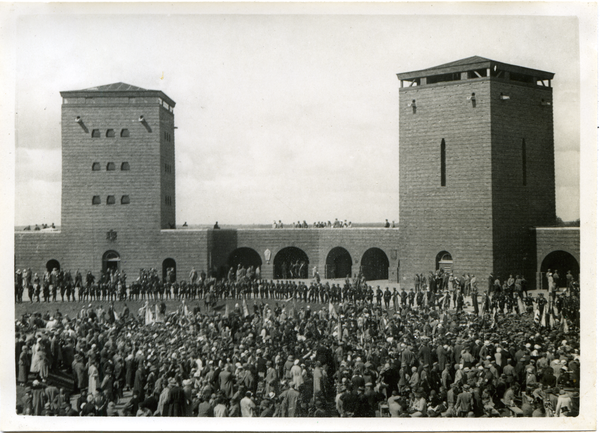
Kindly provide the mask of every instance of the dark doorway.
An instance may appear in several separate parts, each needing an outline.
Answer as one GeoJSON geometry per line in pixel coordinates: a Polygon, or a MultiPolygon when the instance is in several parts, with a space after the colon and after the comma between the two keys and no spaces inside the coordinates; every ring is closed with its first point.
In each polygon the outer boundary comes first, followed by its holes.
{"type": "Polygon", "coordinates": [[[552,252],[546,256],[542,262],[540,270],[544,276],[543,280],[543,289],[548,289],[548,284],[546,274],[550,268],[552,273],[558,270],[559,278],[558,286],[562,288],[567,286],[566,279],[567,272],[570,271],[577,282],[579,279],[580,268],[578,263],[574,256],[567,252],[561,250],[552,252]]]}
{"type": "Polygon", "coordinates": [[[234,271],[237,270],[239,264],[240,265],[245,268],[252,266],[255,270],[257,266],[258,267],[262,266],[262,261],[260,256],[258,252],[251,248],[247,247],[236,248],[229,256],[228,261],[228,268],[233,267],[234,271]]]}
{"type": "Polygon", "coordinates": [[[367,281],[374,280],[387,280],[389,275],[389,261],[387,255],[383,250],[374,247],[367,250],[363,255],[361,262],[361,269],[364,276],[367,281]]]}
{"type": "Polygon", "coordinates": [[[120,270],[120,261],[121,261],[119,253],[115,251],[110,250],[105,252],[102,259],[102,270],[105,272],[110,269],[111,270],[120,270]]]}
{"type": "Polygon", "coordinates": [[[275,279],[308,278],[308,272],[309,262],[308,257],[304,251],[296,247],[286,247],[279,251],[276,255],[273,261],[275,279]]]}
{"type": "Polygon", "coordinates": [[[46,264],[46,269],[48,272],[52,272],[55,267],[58,270],[60,270],[60,264],[57,260],[53,259],[50,259],[46,264]]]}
{"type": "Polygon", "coordinates": [[[342,247],[334,247],[328,254],[326,261],[326,278],[330,279],[333,278],[345,278],[348,276],[352,277],[352,259],[348,251],[342,247]]]}
{"type": "Polygon", "coordinates": [[[162,267],[162,271],[163,281],[170,283],[174,283],[177,281],[176,274],[176,264],[175,260],[171,258],[166,258],[168,259],[163,260],[162,267]]]}
{"type": "Polygon", "coordinates": [[[451,254],[446,251],[442,251],[436,255],[436,270],[442,269],[445,271],[451,271],[453,268],[453,260],[451,254]]]}

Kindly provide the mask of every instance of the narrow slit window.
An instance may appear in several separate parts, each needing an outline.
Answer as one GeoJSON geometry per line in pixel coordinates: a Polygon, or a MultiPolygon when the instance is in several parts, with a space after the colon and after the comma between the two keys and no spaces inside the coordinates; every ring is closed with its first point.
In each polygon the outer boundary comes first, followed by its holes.
{"type": "Polygon", "coordinates": [[[527,163],[526,152],[526,142],[524,138],[522,140],[522,182],[523,186],[527,186],[527,166],[526,161],[527,163]]]}
{"type": "Polygon", "coordinates": [[[441,186],[444,187],[446,186],[446,146],[445,139],[442,139],[440,147],[440,158],[441,180],[441,186]]]}

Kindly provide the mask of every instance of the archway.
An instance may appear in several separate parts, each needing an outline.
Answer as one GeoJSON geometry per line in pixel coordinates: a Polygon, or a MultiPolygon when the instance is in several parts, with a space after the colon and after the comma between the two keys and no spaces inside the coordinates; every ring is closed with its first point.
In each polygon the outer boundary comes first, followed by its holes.
{"type": "Polygon", "coordinates": [[[109,250],[104,253],[102,259],[102,270],[105,272],[110,269],[111,271],[112,269],[119,270],[120,268],[120,261],[121,261],[119,253],[113,250],[109,250]]]}
{"type": "Polygon", "coordinates": [[[435,270],[442,269],[445,271],[451,271],[454,264],[452,259],[452,255],[447,251],[440,251],[437,256],[435,256],[435,270]]]}
{"type": "Polygon", "coordinates": [[[544,258],[541,264],[540,271],[544,274],[543,283],[545,289],[548,289],[547,284],[547,279],[545,275],[550,269],[553,274],[557,270],[560,277],[558,283],[559,287],[566,287],[566,276],[568,271],[572,271],[570,272],[577,281],[579,279],[580,267],[578,262],[574,256],[565,251],[559,250],[550,253],[544,258]]]}
{"type": "Polygon", "coordinates": [[[361,269],[364,276],[367,281],[372,280],[388,280],[389,264],[389,260],[385,252],[379,248],[374,247],[367,250],[363,255],[361,262],[361,269]]]}
{"type": "Polygon", "coordinates": [[[262,266],[262,260],[258,252],[251,248],[247,247],[236,248],[229,256],[228,261],[228,269],[233,268],[235,272],[240,264],[244,268],[251,266],[255,269],[262,266]]]}
{"type": "Polygon", "coordinates": [[[162,267],[162,271],[163,281],[170,283],[174,283],[177,281],[176,272],[176,263],[174,259],[170,258],[163,259],[162,267]]]}
{"type": "Polygon", "coordinates": [[[344,278],[348,276],[352,277],[352,259],[348,251],[342,247],[335,247],[328,253],[326,261],[326,278],[344,278]]]}
{"type": "Polygon", "coordinates": [[[60,263],[57,261],[59,260],[51,259],[46,264],[46,269],[48,272],[52,272],[55,267],[58,270],[60,270],[60,263]]]}
{"type": "Polygon", "coordinates": [[[274,270],[274,278],[277,279],[300,278],[308,278],[308,274],[309,262],[307,254],[299,248],[295,247],[286,247],[279,251],[274,258],[273,262],[274,270]]]}

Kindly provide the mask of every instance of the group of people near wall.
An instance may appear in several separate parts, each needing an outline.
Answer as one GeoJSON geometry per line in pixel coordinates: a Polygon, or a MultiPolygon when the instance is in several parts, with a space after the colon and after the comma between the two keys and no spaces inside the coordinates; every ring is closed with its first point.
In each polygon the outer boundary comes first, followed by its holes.
{"type": "MultiPolygon", "coordinates": [[[[454,302],[450,293],[425,290],[401,290],[391,305],[379,302],[376,289],[373,301],[352,297],[314,299],[312,310],[297,283],[287,282],[292,297],[280,301],[240,296],[233,307],[204,308],[198,303],[182,301],[175,311],[168,311],[165,304],[152,308],[149,302],[136,312],[124,305],[111,303],[106,309],[93,303],[84,305],[75,318],[57,313],[35,314],[16,321],[16,379],[23,392],[16,410],[28,415],[91,416],[155,416],[372,417],[377,416],[414,417],[577,416],[579,409],[580,357],[578,292],[564,294],[569,303],[539,296],[530,310],[518,295],[515,309],[503,311],[484,297],[467,309],[459,307],[460,290],[454,302]],[[68,387],[58,380],[66,374],[71,376],[68,387]]],[[[231,282],[214,280],[212,290],[231,282]]]]}
{"type": "MultiPolygon", "coordinates": [[[[352,222],[347,220],[341,221],[336,218],[333,222],[329,221],[317,221],[310,225],[304,219],[301,223],[300,221],[290,223],[288,228],[300,228],[304,229],[313,228],[352,228],[352,222]]],[[[272,226],[273,229],[285,228],[285,226],[280,219],[279,221],[274,220],[272,226]]]]}

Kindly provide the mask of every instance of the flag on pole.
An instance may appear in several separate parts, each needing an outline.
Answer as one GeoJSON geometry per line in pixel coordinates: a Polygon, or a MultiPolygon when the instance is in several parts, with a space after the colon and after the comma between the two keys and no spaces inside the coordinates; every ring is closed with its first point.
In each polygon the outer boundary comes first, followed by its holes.
{"type": "Polygon", "coordinates": [[[145,323],[146,325],[150,325],[154,323],[154,321],[151,309],[150,308],[147,304],[144,308],[145,308],[145,323]]]}
{"type": "Polygon", "coordinates": [[[155,320],[157,323],[161,321],[160,318],[158,305],[156,303],[155,306],[155,310],[154,314],[155,320]]]}
{"type": "Polygon", "coordinates": [[[525,308],[522,299],[519,297],[517,297],[517,302],[518,306],[519,314],[524,314],[525,312],[525,308]]]}
{"type": "Polygon", "coordinates": [[[541,316],[540,325],[543,327],[547,327],[546,310],[546,306],[545,304],[541,312],[541,316]]]}
{"type": "Polygon", "coordinates": [[[338,317],[338,315],[334,306],[330,301],[329,303],[329,313],[331,318],[337,319],[338,317]]]}
{"type": "Polygon", "coordinates": [[[249,315],[248,306],[245,298],[243,301],[243,315],[244,317],[248,317],[249,315]]]}

